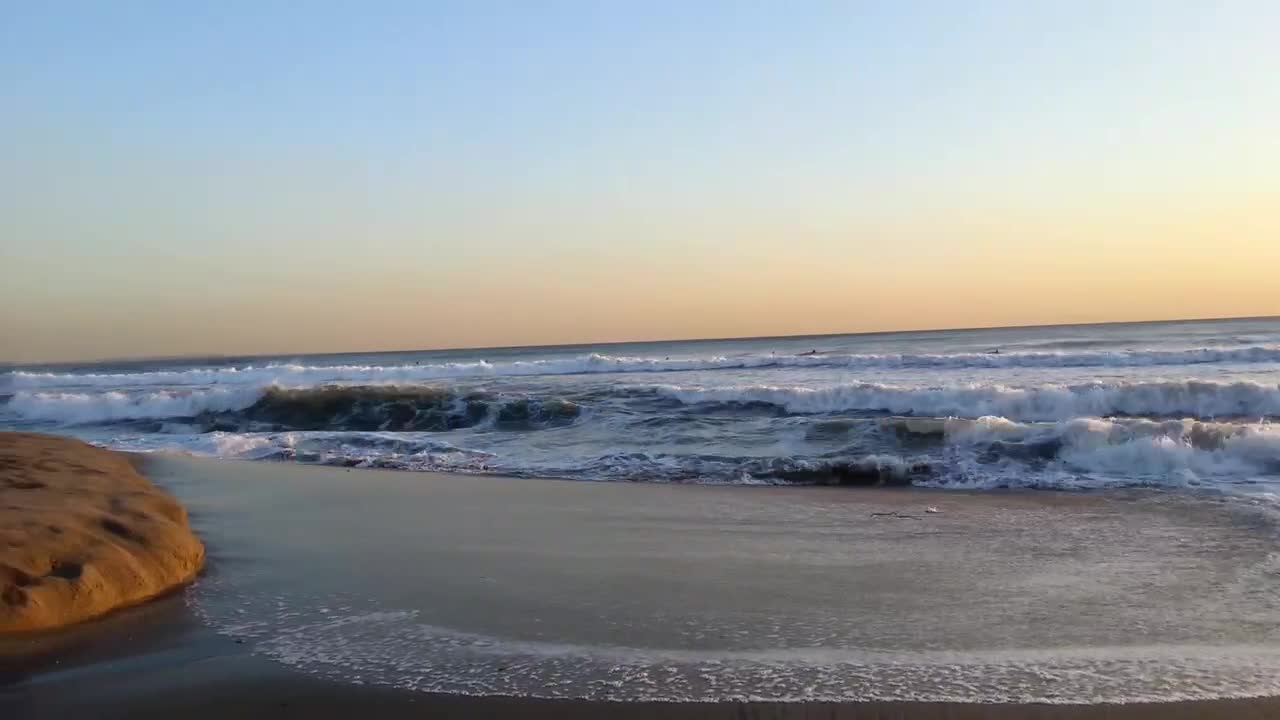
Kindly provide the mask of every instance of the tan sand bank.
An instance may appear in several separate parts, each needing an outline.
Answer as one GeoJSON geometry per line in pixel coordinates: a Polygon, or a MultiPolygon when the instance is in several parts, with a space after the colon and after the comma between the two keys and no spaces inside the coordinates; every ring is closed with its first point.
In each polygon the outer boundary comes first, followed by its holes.
{"type": "Polygon", "coordinates": [[[189,528],[185,509],[174,499],[141,476],[126,457],[71,439],[32,434],[0,432],[0,633],[47,629],[64,626],[147,600],[192,580],[203,564],[205,549],[189,528]]]}

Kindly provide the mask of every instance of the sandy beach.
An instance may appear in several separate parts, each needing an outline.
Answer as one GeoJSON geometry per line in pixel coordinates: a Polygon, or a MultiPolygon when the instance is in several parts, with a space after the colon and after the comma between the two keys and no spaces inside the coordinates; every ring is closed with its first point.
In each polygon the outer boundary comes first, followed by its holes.
{"type": "Polygon", "coordinates": [[[51,637],[0,643],[0,710],[15,718],[91,717],[108,719],[189,717],[198,720],[226,718],[340,718],[361,715],[383,718],[595,718],[604,716],[628,719],[707,720],[751,718],[763,720],[865,719],[876,720],[1184,720],[1217,718],[1264,719],[1280,713],[1280,699],[1270,698],[1184,702],[1083,705],[899,702],[849,702],[777,703],[757,702],[637,703],[446,695],[358,685],[308,676],[253,655],[246,646],[208,631],[192,614],[181,596],[170,596],[51,637]]]}
{"type": "Polygon", "coordinates": [[[1203,720],[1213,718],[1256,720],[1276,717],[1280,703],[1271,698],[1263,699],[1109,705],[976,704],[909,702],[781,703],[611,703],[576,700],[547,700],[527,698],[450,696],[338,683],[285,672],[245,656],[229,655],[174,662],[173,656],[133,666],[101,668],[77,677],[58,677],[20,689],[0,689],[0,707],[19,718],[56,718],[78,716],[101,718],[169,718],[180,716],[201,720],[220,718],[340,718],[356,716],[403,719],[434,718],[582,718],[615,717],[630,720],[725,720],[747,718],[762,720],[1015,720],[1203,720]]]}
{"type": "Polygon", "coordinates": [[[36,434],[0,432],[0,580],[0,635],[56,629],[148,600],[190,582],[202,566],[205,548],[190,532],[184,507],[140,475],[127,457],[72,439],[36,434]]]}
{"type": "Polygon", "coordinates": [[[182,499],[209,551],[209,568],[190,591],[66,630],[0,642],[1,704],[19,717],[173,717],[335,717],[363,711],[387,717],[664,717],[1086,718],[1270,717],[1280,708],[1273,699],[1212,700],[1215,695],[1263,694],[1273,681],[1273,630],[1263,588],[1243,582],[1270,554],[1257,518],[1209,503],[1189,504],[1147,494],[987,493],[821,488],[745,488],[568,482],[209,461],[154,456],[141,464],[150,478],[182,499]]]}
{"type": "Polygon", "coordinates": [[[1280,219],[1278,2],[1181,2],[468,3],[8,3],[0,14],[0,124],[7,142],[0,184],[0,720],[347,718],[1054,720],[1280,720],[1280,219]]]}

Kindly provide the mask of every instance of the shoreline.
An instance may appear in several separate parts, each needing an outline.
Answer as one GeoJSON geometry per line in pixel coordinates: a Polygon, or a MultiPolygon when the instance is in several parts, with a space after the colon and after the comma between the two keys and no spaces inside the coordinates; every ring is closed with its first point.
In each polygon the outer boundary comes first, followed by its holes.
{"type": "Polygon", "coordinates": [[[1184,701],[1101,704],[974,703],[911,701],[772,702],[768,701],[611,701],[500,696],[453,695],[335,681],[298,673],[253,655],[227,638],[187,637],[178,644],[160,643],[152,651],[62,668],[16,683],[0,682],[0,709],[16,717],[36,719],[87,716],[98,718],[171,718],[178,715],[196,720],[220,720],[224,718],[301,718],[321,720],[364,714],[380,718],[530,718],[547,720],[609,717],[630,720],[661,718],[667,720],[809,720],[813,718],[903,720],[1199,720],[1228,717],[1238,720],[1262,720],[1280,715],[1280,697],[1236,698],[1184,701]]]}
{"type": "Polygon", "coordinates": [[[76,627],[83,631],[69,652],[44,656],[33,672],[13,673],[13,660],[0,646],[0,710],[13,717],[37,720],[82,716],[127,720],[138,718],[212,720],[228,718],[297,718],[301,720],[335,720],[364,713],[376,718],[531,718],[535,720],[584,720],[598,718],[684,720],[846,720],[1204,720],[1227,717],[1237,720],[1262,720],[1280,716],[1280,696],[1123,703],[994,703],[910,701],[608,701],[584,699],[444,694],[331,680],[304,674],[252,653],[245,645],[218,635],[193,616],[180,592],[76,627]]]}
{"type": "MultiPolygon", "coordinates": [[[[630,701],[446,694],[326,679],[284,665],[256,652],[250,643],[220,634],[195,612],[192,604],[202,585],[239,572],[239,549],[208,541],[209,566],[195,586],[52,634],[35,636],[0,644],[0,710],[22,718],[71,717],[170,718],[179,713],[195,720],[229,717],[293,717],[324,720],[364,713],[393,718],[426,717],[638,718],[709,720],[719,718],[900,718],[904,720],[1038,718],[1044,720],[1132,720],[1230,717],[1248,720],[1280,716],[1280,696],[1121,703],[990,703],[895,701],[630,701]]],[[[646,487],[667,487],[686,500],[744,495],[780,501],[801,495],[834,506],[918,506],[923,495],[944,506],[986,505],[985,498],[1013,511],[1046,504],[1088,511],[1106,501],[1097,494],[1016,490],[999,494],[944,491],[928,488],[853,488],[769,487],[753,494],[714,485],[645,486],[560,479],[553,494],[559,498],[579,487],[613,487],[605,493],[638,499],[653,494],[646,487]]],[[[333,480],[354,482],[382,477],[384,482],[402,487],[412,480],[465,490],[466,483],[478,480],[493,491],[518,490],[543,480],[497,476],[470,476],[448,480],[422,473],[331,468],[218,460],[180,461],[133,453],[129,457],[160,487],[183,498],[184,488],[172,486],[186,468],[204,468],[216,475],[242,466],[258,478],[290,476],[301,482],[333,480]]],[[[198,503],[190,506],[193,525],[217,522],[214,512],[198,503]]],[[[885,527],[920,527],[887,519],[885,527]]]]}

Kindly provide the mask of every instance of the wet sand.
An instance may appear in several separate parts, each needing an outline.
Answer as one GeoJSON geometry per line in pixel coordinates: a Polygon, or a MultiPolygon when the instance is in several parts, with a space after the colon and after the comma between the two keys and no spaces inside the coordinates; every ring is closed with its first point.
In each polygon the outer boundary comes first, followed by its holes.
{"type": "Polygon", "coordinates": [[[874,720],[1203,720],[1213,718],[1259,720],[1280,716],[1280,699],[1272,698],[1186,702],[1078,705],[994,704],[907,702],[781,703],[620,703],[522,698],[454,696],[366,686],[311,677],[251,654],[245,646],[212,633],[187,611],[183,597],[171,596],[80,627],[73,638],[61,637],[52,654],[37,651],[38,642],[24,648],[0,645],[0,712],[6,717],[26,719],[61,718],[223,720],[227,718],[292,718],[318,720],[354,717],[399,718],[537,718],[573,720],[605,717],[626,719],[707,720],[752,718],[778,720],[851,719],[874,720]]]}
{"type": "MultiPolygon", "coordinates": [[[[785,695],[792,675],[823,674],[829,659],[843,688],[849,664],[883,660],[910,663],[942,653],[992,663],[1042,661],[1064,648],[1092,662],[1136,652],[1141,665],[1172,658],[1174,671],[1195,670],[1189,689],[1211,693],[1216,678],[1176,655],[1213,645],[1215,658],[1241,647],[1255,653],[1274,645],[1274,586],[1248,575],[1269,553],[1262,521],[1208,504],[1171,506],[1140,493],[1116,497],[1046,493],[967,494],[911,491],[643,486],[446,476],[157,458],[148,462],[148,475],[185,502],[211,553],[208,571],[193,590],[59,634],[0,645],[0,714],[15,717],[336,717],[368,712],[377,717],[566,717],[1179,718],[1280,716],[1274,699],[1108,704],[1056,699],[1052,704],[949,702],[652,702],[642,698],[668,692],[702,700],[733,686],[735,674],[712,675],[711,685],[653,682],[653,667],[668,672],[723,656],[744,665],[746,680],[766,664],[785,695]],[[548,657],[584,674],[543,688],[594,699],[470,697],[432,692],[442,661],[497,688],[549,680],[548,657]],[[608,684],[616,679],[584,658],[640,650],[641,660],[626,659],[640,690],[608,684]],[[484,646],[441,646],[442,639],[484,637],[484,646]]],[[[919,683],[914,675],[895,692],[954,693],[954,685],[919,683]]],[[[1148,694],[1155,688],[1136,675],[1133,687],[1148,694]]],[[[1096,694],[1126,690],[1101,685],[1096,694]]]]}
{"type": "Polygon", "coordinates": [[[441,718],[538,718],[572,720],[594,718],[689,720],[740,720],[747,718],[775,720],[891,720],[1203,720],[1213,718],[1260,720],[1277,717],[1280,703],[1270,699],[1082,706],[1064,705],[996,705],[912,702],[784,703],[613,703],[572,700],[452,696],[343,684],[296,675],[285,675],[249,660],[207,659],[177,666],[154,667],[119,677],[87,677],[29,691],[16,699],[0,690],[0,706],[20,718],[65,718],[69,717],[222,720],[226,718],[284,718],[315,719],[361,717],[404,719],[441,718]]]}

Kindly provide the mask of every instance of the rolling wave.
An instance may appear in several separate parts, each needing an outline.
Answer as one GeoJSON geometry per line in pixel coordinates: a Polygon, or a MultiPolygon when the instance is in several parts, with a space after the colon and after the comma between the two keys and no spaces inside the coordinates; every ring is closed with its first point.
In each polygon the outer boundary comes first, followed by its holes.
{"type": "Polygon", "coordinates": [[[610,451],[592,455],[521,455],[506,447],[486,449],[466,446],[441,434],[377,432],[215,432],[182,436],[150,436],[140,444],[125,444],[131,450],[180,450],[210,457],[285,460],[328,465],[599,480],[755,484],[879,486],[906,485],[975,489],[1011,488],[1076,489],[1111,487],[1216,487],[1280,476],[1280,428],[1264,424],[1201,423],[1193,421],[1106,420],[1091,418],[1044,424],[1019,423],[1005,419],[892,418],[875,421],[888,431],[923,435],[937,443],[923,447],[907,442],[878,450],[854,446],[830,453],[757,456],[700,452],[610,451]]]}
{"type": "Polygon", "coordinates": [[[1280,417],[1280,386],[1253,382],[1182,381],[1178,382],[1093,383],[1077,385],[1047,385],[1025,388],[990,385],[919,387],[858,383],[827,387],[753,385],[713,387],[664,385],[654,386],[656,393],[686,405],[770,405],[793,414],[820,414],[854,412],[879,412],[892,414],[973,418],[995,416],[1024,421],[1052,421],[1079,417],[1119,415],[1141,417],[1242,418],[1255,419],[1280,417]]]}
{"type": "MultiPolygon", "coordinates": [[[[1280,386],[1255,382],[1170,381],[1015,387],[996,385],[964,385],[923,387],[860,383],[821,387],[754,385],[732,386],[615,386],[591,396],[603,404],[648,396],[706,412],[720,407],[766,406],[791,415],[844,414],[881,414],[963,418],[1000,417],[1016,421],[1056,421],[1082,417],[1128,416],[1132,417],[1257,420],[1280,417],[1280,386]]],[[[254,421],[295,429],[354,429],[445,430],[474,425],[494,411],[501,422],[576,418],[581,406],[560,397],[529,398],[422,385],[326,385],[299,388],[269,387],[217,387],[189,390],[78,392],[17,392],[0,409],[20,419],[67,425],[102,424],[123,421],[219,416],[226,421],[254,421]]]]}
{"type": "Polygon", "coordinates": [[[202,414],[237,411],[251,406],[262,397],[265,389],[253,387],[181,391],[162,391],[131,393],[115,390],[103,392],[17,392],[0,409],[22,420],[68,425],[104,424],[124,421],[195,417],[202,414]]]}
{"type": "Polygon", "coordinates": [[[189,391],[159,391],[130,394],[114,391],[102,393],[18,393],[2,408],[24,420],[48,422],[68,426],[143,420],[198,419],[203,430],[238,430],[257,426],[276,430],[441,431],[470,427],[486,422],[502,428],[539,427],[570,422],[579,415],[579,405],[559,398],[535,399],[478,393],[459,393],[446,388],[423,386],[323,386],[307,388],[217,388],[189,391]]]}
{"type": "Polygon", "coordinates": [[[1255,346],[1242,348],[1210,348],[1173,350],[924,354],[869,354],[757,355],[678,358],[622,357],[594,354],[572,358],[491,363],[486,361],[384,366],[370,365],[317,366],[292,364],[159,371],[136,373],[59,373],[12,371],[3,376],[12,389],[178,386],[268,385],[272,384],[303,385],[327,383],[407,383],[467,377],[517,377],[585,374],[675,372],[709,370],[774,368],[917,369],[968,369],[1173,366],[1221,363],[1280,363],[1280,346],[1255,346]]]}
{"type": "Polygon", "coordinates": [[[1265,420],[1280,417],[1280,386],[1253,382],[1186,381],[1033,386],[965,385],[925,387],[857,383],[825,387],[743,386],[604,385],[576,395],[479,392],[454,387],[424,385],[216,386],[190,390],[154,389],[66,392],[20,391],[0,401],[0,415],[69,428],[119,424],[109,444],[126,449],[178,449],[216,457],[289,460],[336,465],[593,479],[757,484],[916,485],[970,488],[1019,487],[1063,488],[1230,485],[1280,478],[1280,425],[1265,420]],[[513,441],[509,431],[564,429],[528,445],[513,441]]]}
{"type": "Polygon", "coordinates": [[[974,419],[898,417],[880,420],[881,427],[903,435],[931,438],[963,452],[971,451],[971,468],[982,464],[984,470],[1011,459],[1051,465],[1056,472],[1034,477],[1017,466],[1010,472],[976,472],[959,483],[977,487],[1015,486],[1082,487],[1102,485],[1194,485],[1213,480],[1238,480],[1280,474],[1280,426],[1268,423],[1202,422],[1188,419],[1159,421],[1140,418],[1079,418],[1053,423],[1021,423],[997,416],[974,419]]]}

